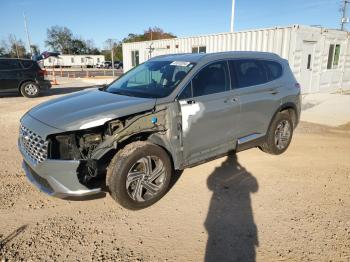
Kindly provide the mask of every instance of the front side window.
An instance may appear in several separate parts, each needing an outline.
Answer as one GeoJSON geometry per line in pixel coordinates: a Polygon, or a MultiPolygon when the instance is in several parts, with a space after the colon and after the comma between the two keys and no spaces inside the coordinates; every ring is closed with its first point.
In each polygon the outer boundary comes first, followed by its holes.
{"type": "Polygon", "coordinates": [[[178,98],[179,100],[183,100],[188,99],[193,97],[192,90],[192,82],[190,82],[182,91],[178,98]]]}
{"type": "Polygon", "coordinates": [[[223,92],[229,90],[229,76],[227,66],[227,61],[222,61],[220,62],[216,62],[205,67],[194,77],[192,81],[193,95],[194,97],[206,95],[223,92]]]}
{"type": "Polygon", "coordinates": [[[175,61],[149,61],[136,67],[128,72],[107,88],[107,92],[131,96],[150,98],[158,98],[165,97],[172,93],[174,90],[182,80],[194,66],[194,64],[189,62],[175,61]]]}
{"type": "Polygon", "coordinates": [[[252,59],[244,59],[240,60],[233,60],[229,62],[230,66],[231,77],[236,80],[233,82],[234,88],[242,88],[257,85],[263,84],[269,81],[268,78],[267,73],[264,67],[262,62],[252,59]]]}

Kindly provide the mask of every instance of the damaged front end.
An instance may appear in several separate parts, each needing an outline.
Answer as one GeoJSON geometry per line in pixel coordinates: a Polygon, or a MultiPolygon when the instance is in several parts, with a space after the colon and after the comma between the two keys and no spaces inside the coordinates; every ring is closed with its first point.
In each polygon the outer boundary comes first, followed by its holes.
{"type": "MultiPolygon", "coordinates": [[[[46,159],[39,163],[34,163],[24,147],[24,142],[26,138],[20,135],[19,146],[21,152],[25,159],[23,166],[29,179],[38,187],[43,191],[49,194],[61,198],[72,199],[98,194],[105,191],[105,177],[108,164],[116,152],[126,144],[134,140],[145,140],[153,133],[165,134],[167,129],[166,112],[166,108],[144,112],[108,121],[101,126],[93,127],[86,129],[60,133],[54,133],[47,136],[46,142],[46,159]]],[[[25,118],[22,124],[25,125],[25,118]]]]}

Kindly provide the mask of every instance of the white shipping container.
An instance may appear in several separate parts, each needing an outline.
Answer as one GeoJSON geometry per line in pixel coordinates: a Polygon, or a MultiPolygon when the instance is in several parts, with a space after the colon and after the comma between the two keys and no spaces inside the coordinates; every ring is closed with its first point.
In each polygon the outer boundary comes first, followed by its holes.
{"type": "Polygon", "coordinates": [[[325,92],[343,90],[350,90],[350,33],[342,31],[309,26],[293,25],[291,26],[252,30],[229,33],[225,33],[191,37],[129,43],[123,44],[123,56],[124,70],[128,71],[134,66],[156,56],[167,54],[199,52],[204,52],[209,53],[227,51],[262,51],[275,53],[288,60],[294,74],[301,85],[303,93],[325,92]]]}

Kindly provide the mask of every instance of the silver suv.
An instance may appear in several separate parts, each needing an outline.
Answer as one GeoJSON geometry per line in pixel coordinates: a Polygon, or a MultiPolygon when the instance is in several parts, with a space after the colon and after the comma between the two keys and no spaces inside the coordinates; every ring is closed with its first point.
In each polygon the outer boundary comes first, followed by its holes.
{"type": "Polygon", "coordinates": [[[226,52],[209,54],[181,54],[156,57],[136,67],[109,85],[101,88],[79,92],[46,102],[30,110],[21,119],[19,142],[19,148],[24,158],[23,167],[29,179],[43,191],[53,196],[68,199],[79,199],[99,197],[109,192],[113,198],[123,206],[130,209],[140,209],[151,205],[160,199],[167,191],[171,178],[175,171],[203,163],[232,152],[258,147],[265,152],[277,155],[283,153],[289,146],[293,132],[299,121],[300,111],[300,87],[293,75],[287,61],[272,53],[248,52],[226,52]]]}

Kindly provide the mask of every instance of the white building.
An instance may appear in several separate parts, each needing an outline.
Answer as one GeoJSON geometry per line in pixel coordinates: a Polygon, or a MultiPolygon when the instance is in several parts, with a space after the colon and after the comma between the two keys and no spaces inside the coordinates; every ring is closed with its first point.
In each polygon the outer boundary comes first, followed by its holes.
{"type": "Polygon", "coordinates": [[[206,52],[208,53],[226,51],[263,51],[276,53],[282,57],[288,60],[295,75],[302,87],[302,93],[308,93],[336,91],[350,89],[350,33],[342,31],[315,27],[296,25],[291,26],[252,30],[230,33],[226,33],[162,40],[127,43],[123,43],[123,56],[124,70],[127,71],[134,66],[147,60],[151,57],[173,53],[206,52]]]}
{"type": "Polygon", "coordinates": [[[93,67],[97,65],[98,63],[102,63],[106,60],[105,59],[104,55],[61,55],[57,58],[53,57],[50,57],[46,59],[44,59],[43,65],[46,67],[51,67],[55,66],[60,67],[80,67],[78,68],[87,67],[93,67]]]}

